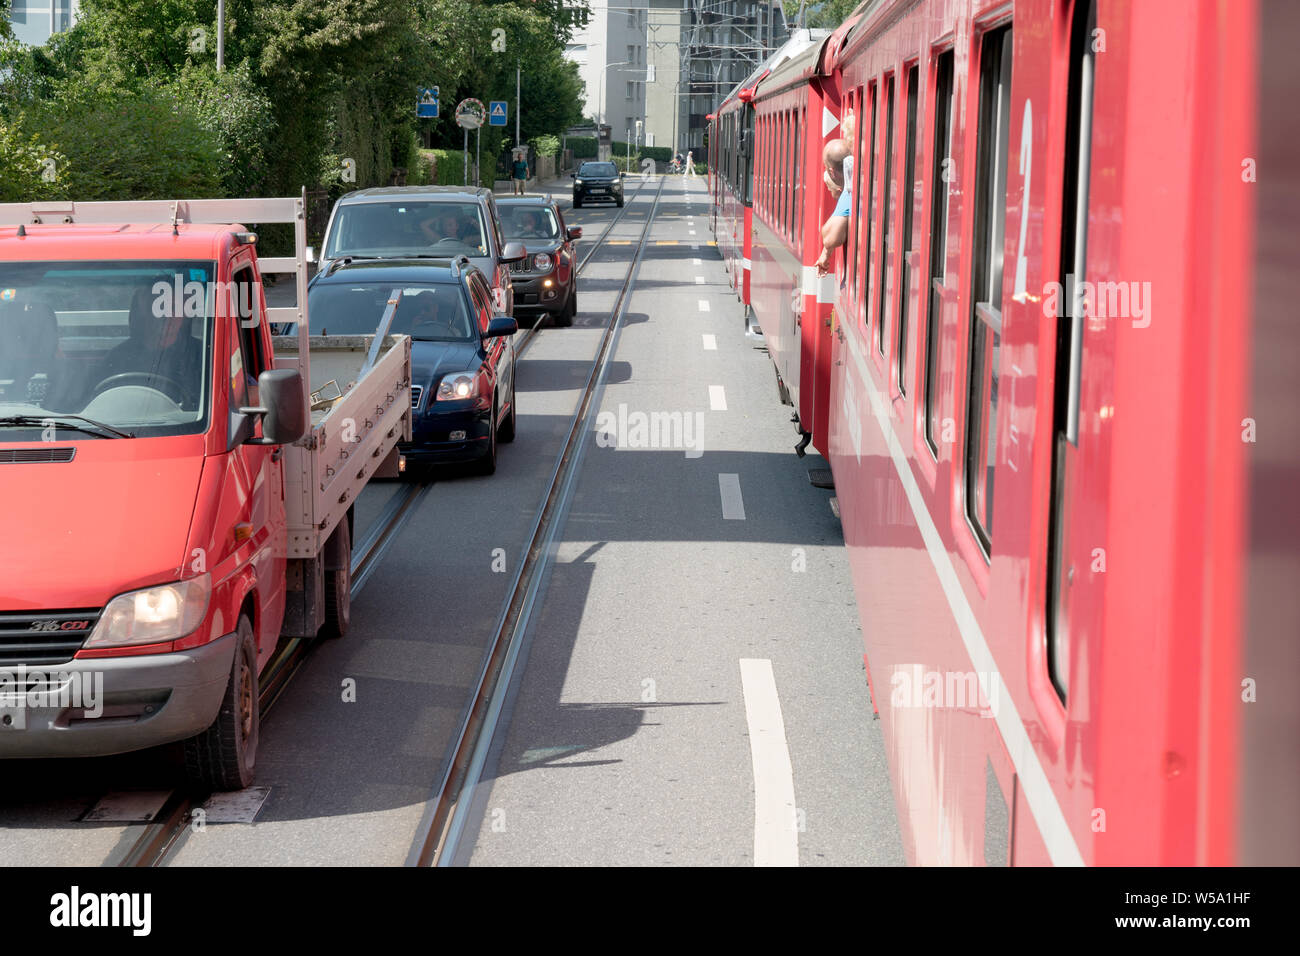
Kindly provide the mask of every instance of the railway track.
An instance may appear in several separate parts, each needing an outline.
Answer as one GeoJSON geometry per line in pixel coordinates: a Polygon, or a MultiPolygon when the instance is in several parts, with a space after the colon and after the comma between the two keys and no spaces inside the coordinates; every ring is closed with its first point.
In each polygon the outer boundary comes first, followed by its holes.
{"type": "MultiPolygon", "coordinates": [[[[486,677],[500,671],[497,650],[512,643],[503,639],[503,625],[509,620],[519,621],[518,613],[511,614],[522,581],[532,579],[524,573],[534,567],[538,533],[549,526],[540,522],[555,498],[558,480],[567,473],[565,465],[572,455],[576,428],[586,415],[598,372],[603,371],[614,325],[621,317],[624,303],[662,191],[662,178],[636,254],[614,310],[571,430],[551,477],[551,482],[534,523],[533,534],[527,554],[508,596],[493,642],[491,656],[480,677],[472,715],[476,713],[486,677]]],[[[164,865],[193,818],[193,812],[209,798],[211,793],[175,791],[150,823],[144,825],[139,835],[117,859],[108,861],[107,865],[125,867],[151,867],[164,865]]],[[[352,571],[352,597],[354,602],[408,518],[436,482],[424,481],[403,485],[384,508],[373,527],[354,551],[352,571]]],[[[261,677],[260,694],[261,720],[265,721],[309,655],[312,639],[293,639],[285,643],[261,677]]],[[[630,203],[619,209],[578,263],[577,272],[581,274],[623,216],[630,203]]],[[[524,335],[515,352],[519,358],[546,325],[539,320],[524,335]]],[[[460,729],[457,752],[466,744],[468,724],[460,729]]],[[[634,200],[650,181],[643,180],[629,199],[634,200]]],[[[448,786],[445,780],[440,792],[448,786]]]]}
{"type": "Polygon", "coordinates": [[[468,822],[470,797],[478,784],[528,630],[539,601],[556,538],[564,522],[589,435],[596,397],[600,394],[650,233],[666,179],[661,178],[634,256],[617,297],[564,444],[553,468],[546,491],[533,522],[529,541],[504,603],[488,652],[479,673],[472,704],[462,722],[449,765],[427,806],[407,861],[418,866],[451,866],[468,822]]]}

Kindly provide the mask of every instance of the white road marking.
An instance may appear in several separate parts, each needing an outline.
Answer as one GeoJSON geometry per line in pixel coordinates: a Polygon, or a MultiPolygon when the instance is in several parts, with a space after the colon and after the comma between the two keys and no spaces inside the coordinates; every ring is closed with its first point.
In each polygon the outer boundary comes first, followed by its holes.
{"type": "Polygon", "coordinates": [[[693,265],[699,266],[702,265],[702,258],[693,258],[693,265]]]}
{"type": "Polygon", "coordinates": [[[695,284],[704,284],[705,280],[703,276],[695,276],[695,284]]]}
{"type": "Polygon", "coordinates": [[[709,389],[711,411],[727,411],[727,406],[724,386],[718,385],[710,385],[709,389]]]}
{"type": "Polygon", "coordinates": [[[699,311],[704,312],[710,312],[710,305],[708,301],[703,299],[698,301],[699,311]]]}
{"type": "Polygon", "coordinates": [[[692,229],[688,231],[690,235],[696,235],[696,230],[692,229]]]}
{"type": "Polygon", "coordinates": [[[738,473],[719,473],[719,483],[723,515],[724,520],[745,520],[745,514],[738,473]]]}
{"type": "Polygon", "coordinates": [[[754,866],[798,866],[798,831],[792,767],[787,744],[783,718],[771,663],[769,659],[740,659],[740,666],[750,744],[755,796],[754,866]]]}
{"type": "Polygon", "coordinates": [[[696,243],[692,243],[690,248],[694,251],[698,251],[700,246],[696,243]]]}
{"type": "Polygon", "coordinates": [[[704,350],[717,350],[715,335],[711,334],[703,334],[702,337],[704,350]]]}

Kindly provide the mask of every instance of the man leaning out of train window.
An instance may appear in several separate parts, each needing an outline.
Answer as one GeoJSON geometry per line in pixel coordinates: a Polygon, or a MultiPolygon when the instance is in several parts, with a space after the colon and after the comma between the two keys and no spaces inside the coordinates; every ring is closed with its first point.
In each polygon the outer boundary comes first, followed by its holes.
{"type": "Polygon", "coordinates": [[[835,208],[820,230],[824,248],[816,263],[818,275],[825,275],[829,271],[831,251],[847,243],[852,198],[853,157],[850,151],[855,124],[854,114],[850,113],[845,118],[842,128],[842,138],[828,142],[823,153],[825,168],[824,181],[831,194],[838,197],[835,208]]]}

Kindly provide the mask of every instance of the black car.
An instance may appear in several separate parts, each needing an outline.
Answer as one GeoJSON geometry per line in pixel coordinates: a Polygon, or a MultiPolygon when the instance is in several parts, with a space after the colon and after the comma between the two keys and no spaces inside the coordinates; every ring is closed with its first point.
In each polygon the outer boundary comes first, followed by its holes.
{"type": "Polygon", "coordinates": [[[613,200],[620,207],[624,206],[623,176],[612,162],[584,162],[575,174],[570,174],[574,180],[573,197],[573,208],[581,208],[584,201],[605,200],[613,200]]]}
{"type": "Polygon", "coordinates": [[[529,254],[524,260],[510,263],[510,276],[514,289],[515,315],[548,313],[556,326],[570,326],[577,311],[576,289],[578,260],[576,241],[582,234],[581,227],[566,227],[560,208],[554,200],[542,195],[527,195],[518,197],[502,197],[497,200],[497,208],[507,243],[516,242],[526,245],[529,254]]]}
{"type": "Polygon", "coordinates": [[[388,310],[393,310],[389,333],[411,335],[413,441],[401,451],[414,465],[475,460],[484,474],[495,472],[498,442],[512,442],[516,432],[514,319],[497,311],[486,277],[465,256],[454,259],[339,260],[312,280],[307,301],[313,334],[373,334],[388,310]]]}

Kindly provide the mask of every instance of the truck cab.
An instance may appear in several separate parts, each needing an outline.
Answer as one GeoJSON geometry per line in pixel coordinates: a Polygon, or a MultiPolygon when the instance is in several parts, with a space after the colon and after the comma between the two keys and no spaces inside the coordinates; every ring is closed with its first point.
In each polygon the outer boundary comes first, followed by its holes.
{"type": "Polygon", "coordinates": [[[307,400],[311,375],[302,199],[0,205],[0,496],[6,503],[6,530],[0,538],[0,758],[104,755],[181,742],[191,778],[214,789],[238,789],[252,783],[259,723],[258,680],[284,635],[340,634],[348,624],[351,503],[367,479],[394,467],[397,441],[409,435],[409,341],[382,335],[363,343],[330,343],[330,351],[357,355],[334,399],[307,400]],[[296,274],[300,293],[293,313],[302,339],[288,357],[277,357],[262,285],[262,268],[296,274]],[[296,222],[296,256],[258,262],[255,236],[239,222],[296,222]],[[334,485],[344,459],[368,452],[370,463],[349,469],[348,487],[334,485]],[[372,384],[381,386],[379,407],[394,411],[388,423],[375,411],[372,384]],[[326,491],[339,499],[324,509],[326,491]]]}

